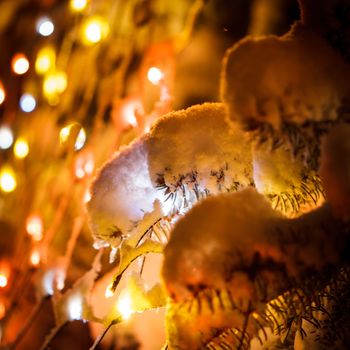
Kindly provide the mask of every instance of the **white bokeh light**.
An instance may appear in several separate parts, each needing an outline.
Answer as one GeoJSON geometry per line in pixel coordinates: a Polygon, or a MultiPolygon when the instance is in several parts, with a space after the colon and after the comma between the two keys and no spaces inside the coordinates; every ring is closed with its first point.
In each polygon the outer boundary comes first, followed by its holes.
{"type": "Polygon", "coordinates": [[[82,319],[82,313],[83,309],[82,304],[82,299],[80,295],[76,294],[71,297],[68,302],[68,310],[69,318],[72,320],[78,320],[82,319]]]}
{"type": "Polygon", "coordinates": [[[54,31],[54,25],[52,21],[47,17],[43,17],[39,19],[36,24],[36,30],[40,35],[45,36],[50,36],[54,31]]]}
{"type": "Polygon", "coordinates": [[[1,128],[0,126],[0,148],[2,149],[6,149],[10,148],[13,143],[13,134],[10,128],[6,126],[2,126],[1,128]]]}
{"type": "Polygon", "coordinates": [[[35,109],[36,105],[36,101],[34,97],[30,94],[26,93],[22,95],[20,99],[20,107],[24,112],[29,113],[33,111],[35,109]]]}

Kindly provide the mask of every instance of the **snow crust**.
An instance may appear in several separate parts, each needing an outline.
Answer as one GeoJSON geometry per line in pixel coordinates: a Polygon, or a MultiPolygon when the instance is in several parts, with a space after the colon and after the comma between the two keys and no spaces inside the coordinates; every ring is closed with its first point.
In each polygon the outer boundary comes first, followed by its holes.
{"type": "Polygon", "coordinates": [[[246,128],[253,129],[261,123],[267,123],[278,129],[282,122],[293,123],[300,125],[306,122],[318,122],[328,120],[336,120],[338,116],[338,110],[344,102],[343,98],[347,96],[350,86],[350,70],[349,66],[340,54],[330,47],[326,41],[316,34],[308,31],[306,27],[299,23],[293,27],[292,31],[283,37],[270,36],[259,38],[249,38],[242,40],[227,52],[224,64],[222,86],[222,99],[227,103],[229,110],[229,117],[233,120],[239,120],[246,128]]]}
{"type": "Polygon", "coordinates": [[[201,105],[191,107],[185,110],[172,112],[159,120],[153,127],[147,140],[152,181],[156,184],[160,174],[164,177],[165,183],[169,186],[176,184],[180,177],[185,177],[183,183],[190,184],[196,182],[202,189],[206,189],[213,193],[219,192],[221,188],[229,190],[235,181],[247,186],[251,181],[251,146],[244,133],[239,128],[237,124],[230,128],[225,119],[226,113],[224,105],[219,103],[206,103],[201,105]]]}

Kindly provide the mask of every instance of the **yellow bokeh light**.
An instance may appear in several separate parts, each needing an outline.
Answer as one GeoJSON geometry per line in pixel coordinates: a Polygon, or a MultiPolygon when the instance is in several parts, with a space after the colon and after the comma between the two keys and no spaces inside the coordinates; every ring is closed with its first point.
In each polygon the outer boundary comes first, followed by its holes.
{"type": "Polygon", "coordinates": [[[87,0],[70,0],[70,7],[73,12],[80,12],[84,10],[86,8],[87,4],[87,0]]]}
{"type": "Polygon", "coordinates": [[[51,74],[48,74],[45,78],[43,84],[43,92],[45,96],[45,97],[49,98],[53,96],[55,96],[64,92],[67,87],[67,77],[65,73],[60,71],[58,71],[51,74]]]}
{"type": "Polygon", "coordinates": [[[60,131],[60,136],[59,134],[60,142],[62,144],[66,143],[69,137],[72,126],[72,124],[71,124],[67,126],[62,128],[60,131]]]}
{"type": "Polygon", "coordinates": [[[28,142],[23,138],[21,137],[16,140],[14,147],[14,153],[16,158],[22,159],[26,157],[28,155],[29,151],[29,147],[28,142]]]}
{"type": "Polygon", "coordinates": [[[35,63],[35,69],[38,74],[44,74],[54,69],[55,65],[56,55],[54,49],[51,47],[45,47],[41,49],[40,49],[37,55],[37,57],[35,63]]]}
{"type": "Polygon", "coordinates": [[[132,302],[130,296],[127,292],[122,292],[118,300],[117,305],[117,309],[123,319],[125,320],[129,319],[133,312],[134,312],[132,308],[132,302]]]}
{"type": "Polygon", "coordinates": [[[14,55],[12,59],[11,65],[14,72],[15,73],[19,75],[25,74],[28,71],[29,67],[29,62],[27,58],[24,54],[19,53],[19,54],[14,55]]]}
{"type": "Polygon", "coordinates": [[[42,239],[43,235],[43,223],[41,217],[38,215],[32,215],[28,217],[26,221],[26,229],[29,235],[31,235],[35,241],[39,241],[42,239]]]}
{"type": "Polygon", "coordinates": [[[17,185],[16,179],[15,175],[13,171],[10,167],[3,167],[0,172],[0,187],[3,192],[7,192],[8,193],[14,191],[17,185]]]}
{"type": "Polygon", "coordinates": [[[99,17],[91,17],[84,23],[83,28],[82,38],[84,43],[88,45],[94,44],[99,42],[108,35],[109,29],[108,23],[101,18],[99,17]]]}
{"type": "MultiPolygon", "coordinates": [[[[60,143],[62,145],[69,145],[73,146],[75,151],[77,151],[81,149],[85,145],[86,139],[86,133],[84,128],[78,123],[72,123],[62,128],[59,135],[60,143]]],[[[82,168],[84,172],[85,172],[83,168],[82,168]]]]}

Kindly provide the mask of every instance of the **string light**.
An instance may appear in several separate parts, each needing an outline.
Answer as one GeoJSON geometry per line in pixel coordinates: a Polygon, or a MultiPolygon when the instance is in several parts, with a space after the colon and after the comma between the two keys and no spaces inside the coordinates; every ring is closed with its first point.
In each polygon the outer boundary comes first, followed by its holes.
{"type": "Polygon", "coordinates": [[[2,149],[6,149],[10,148],[13,143],[13,134],[10,128],[6,126],[1,126],[0,129],[0,148],[2,149]]]}
{"type": "Polygon", "coordinates": [[[51,35],[54,31],[54,25],[50,18],[46,17],[43,17],[39,19],[36,24],[36,31],[41,35],[46,37],[51,35]]]}
{"type": "Polygon", "coordinates": [[[67,87],[67,77],[65,73],[61,71],[58,71],[53,73],[46,76],[44,80],[43,87],[43,92],[45,96],[45,97],[49,98],[56,95],[63,93],[67,87]]]}
{"type": "Polygon", "coordinates": [[[86,8],[87,4],[87,0],[71,0],[70,3],[70,7],[73,12],[80,12],[84,10],[86,8]]]}
{"type": "MultiPolygon", "coordinates": [[[[5,316],[6,312],[6,308],[3,302],[1,300],[0,302],[0,319],[1,319],[5,316]]],[[[0,333],[1,335],[1,331],[0,333]]]]}
{"type": "Polygon", "coordinates": [[[73,124],[66,126],[61,129],[60,132],[60,136],[59,134],[60,139],[60,143],[63,144],[67,142],[71,131],[72,125],[73,124]]]}
{"type": "Polygon", "coordinates": [[[141,108],[141,104],[137,101],[130,101],[130,102],[125,104],[122,110],[122,114],[125,121],[132,126],[135,127],[138,125],[136,115],[136,111],[141,108]]]}
{"type": "Polygon", "coordinates": [[[45,295],[53,295],[54,293],[54,288],[57,288],[57,290],[62,290],[64,287],[64,279],[65,275],[62,269],[57,268],[53,268],[45,272],[42,282],[42,286],[44,290],[45,295]]]}
{"type": "Polygon", "coordinates": [[[80,320],[82,317],[82,313],[83,309],[82,304],[82,300],[81,296],[76,294],[71,297],[68,302],[68,313],[71,320],[80,320]]]}
{"type": "Polygon", "coordinates": [[[159,68],[155,67],[151,67],[148,71],[147,76],[148,80],[153,84],[156,85],[160,84],[159,83],[163,78],[163,74],[161,70],[159,68]]]}
{"type": "Polygon", "coordinates": [[[8,279],[6,275],[4,273],[0,273],[0,286],[1,288],[5,288],[6,287],[8,283],[8,279]]]}
{"type": "Polygon", "coordinates": [[[33,111],[35,109],[36,105],[36,101],[34,97],[30,94],[28,93],[26,93],[21,96],[19,104],[20,104],[20,108],[21,108],[23,112],[29,113],[33,111]]]}
{"type": "Polygon", "coordinates": [[[0,106],[4,101],[6,96],[4,87],[1,81],[0,82],[0,106]]]}
{"type": "Polygon", "coordinates": [[[56,55],[54,49],[51,47],[44,47],[39,50],[35,63],[35,69],[38,74],[44,74],[51,70],[53,70],[55,66],[56,55]]]}
{"type": "Polygon", "coordinates": [[[59,136],[61,145],[70,144],[68,143],[73,142],[74,146],[74,150],[78,151],[79,150],[83,147],[86,141],[86,133],[83,127],[77,123],[71,123],[60,130],[60,134],[59,136]],[[73,135],[76,135],[75,139],[71,139],[75,136],[73,135]]]}
{"type": "Polygon", "coordinates": [[[20,53],[19,53],[15,55],[14,55],[12,59],[11,64],[13,72],[19,75],[25,74],[28,71],[29,67],[29,62],[27,58],[24,54],[20,53]]]}
{"type": "Polygon", "coordinates": [[[16,179],[15,175],[13,171],[10,167],[6,166],[5,166],[1,169],[0,174],[0,187],[2,191],[8,193],[14,191],[17,185],[16,179]]]}
{"type": "Polygon", "coordinates": [[[93,173],[95,165],[93,153],[91,151],[87,151],[82,153],[77,156],[74,166],[75,174],[77,178],[81,179],[88,175],[90,175],[93,173]]]}
{"type": "Polygon", "coordinates": [[[29,235],[32,236],[33,240],[38,241],[42,240],[43,234],[43,223],[41,217],[38,215],[33,214],[28,217],[26,221],[26,229],[29,235]]]}
{"type": "Polygon", "coordinates": [[[85,128],[81,128],[81,129],[78,134],[75,144],[74,148],[76,149],[74,150],[80,150],[84,145],[86,141],[86,133],[84,129],[85,128]]]}
{"type": "Polygon", "coordinates": [[[84,204],[87,204],[91,199],[91,195],[89,190],[86,190],[84,196],[83,200],[84,204]]]}
{"type": "Polygon", "coordinates": [[[83,28],[83,36],[82,38],[84,43],[88,45],[95,44],[99,42],[108,35],[109,29],[108,23],[101,18],[96,16],[90,18],[84,23],[83,28]]]}
{"type": "Polygon", "coordinates": [[[39,265],[41,257],[40,259],[40,253],[38,249],[36,247],[32,252],[30,256],[30,261],[32,265],[36,267],[37,266],[39,265]]]}
{"type": "Polygon", "coordinates": [[[118,300],[117,305],[117,309],[124,320],[125,320],[129,319],[133,312],[131,305],[131,299],[128,293],[124,291],[124,293],[122,292],[118,300]]]}
{"type": "Polygon", "coordinates": [[[29,147],[28,142],[23,138],[21,137],[17,139],[14,146],[14,153],[16,158],[22,159],[26,157],[29,153],[29,147]]]}

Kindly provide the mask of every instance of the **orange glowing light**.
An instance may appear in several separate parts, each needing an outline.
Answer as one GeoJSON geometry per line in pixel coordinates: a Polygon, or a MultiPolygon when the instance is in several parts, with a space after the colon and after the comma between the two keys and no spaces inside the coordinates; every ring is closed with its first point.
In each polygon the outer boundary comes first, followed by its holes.
{"type": "Polygon", "coordinates": [[[3,302],[1,300],[0,302],[0,319],[1,319],[5,316],[6,310],[6,308],[3,302]]]}
{"type": "Polygon", "coordinates": [[[4,87],[1,81],[0,82],[0,106],[3,103],[6,97],[6,95],[4,87]]]}
{"type": "Polygon", "coordinates": [[[78,156],[75,162],[75,169],[74,167],[75,176],[79,179],[81,179],[92,174],[94,170],[95,166],[94,157],[92,153],[93,152],[87,151],[78,156]]]}
{"type": "Polygon", "coordinates": [[[19,75],[25,74],[29,69],[29,62],[27,58],[24,54],[20,53],[13,55],[13,57],[11,63],[11,65],[13,72],[19,75]]]}
{"type": "Polygon", "coordinates": [[[32,215],[28,217],[26,223],[26,227],[28,234],[32,236],[32,237],[35,241],[39,241],[42,239],[43,235],[43,223],[41,217],[38,215],[32,215]]]}
{"type": "Polygon", "coordinates": [[[85,192],[83,200],[84,204],[87,204],[91,199],[91,195],[89,190],[85,190],[87,191],[85,192]]]}
{"type": "Polygon", "coordinates": [[[34,249],[31,254],[30,257],[30,261],[32,265],[36,267],[37,266],[39,265],[40,261],[40,252],[36,249],[34,249]]]}

